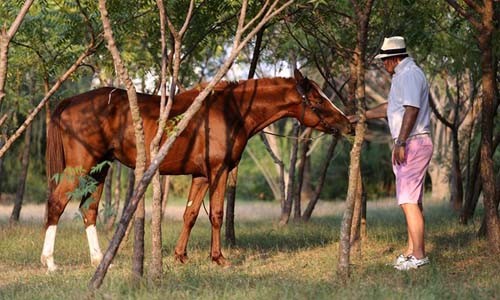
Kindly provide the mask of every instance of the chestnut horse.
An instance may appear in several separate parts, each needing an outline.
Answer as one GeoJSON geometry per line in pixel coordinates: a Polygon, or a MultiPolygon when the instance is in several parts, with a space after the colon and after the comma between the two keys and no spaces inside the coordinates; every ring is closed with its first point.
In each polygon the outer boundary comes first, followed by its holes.
{"type": "MultiPolygon", "coordinates": [[[[159,167],[160,173],[172,175],[192,174],[192,182],[184,215],[184,225],[175,249],[175,257],[183,263],[187,258],[186,248],[189,236],[198,214],[205,194],[209,190],[210,200],[210,219],[212,227],[211,248],[211,259],[220,265],[228,264],[221,252],[220,231],[223,219],[223,204],[228,174],[239,162],[247,142],[251,137],[270,124],[285,117],[294,117],[304,125],[332,134],[347,133],[351,127],[345,115],[331,103],[315,82],[309,80],[296,70],[294,78],[276,78],[241,81],[237,83],[221,82],[204,102],[203,106],[194,116],[187,127],[180,135],[159,167]]],[[[77,168],[88,174],[92,167],[105,160],[117,160],[130,167],[135,167],[136,151],[134,131],[126,92],[120,89],[108,88],[99,88],[62,101],[54,111],[48,129],[47,152],[47,175],[52,179],[54,174],[61,174],[67,168],[77,168]]],[[[51,271],[56,270],[53,255],[57,224],[69,200],[68,195],[78,184],[78,179],[57,182],[51,181],[48,201],[45,239],[40,261],[51,271]]],[[[81,200],[80,208],[86,229],[92,265],[98,264],[102,258],[95,227],[99,201],[108,167],[104,167],[98,174],[92,174],[99,184],[94,193],[81,200]],[[82,205],[91,196],[90,205],[82,205]]],[[[146,150],[156,134],[160,96],[138,94],[138,101],[144,127],[146,150]]],[[[170,118],[178,116],[186,110],[200,91],[195,88],[175,96],[170,118]]]]}

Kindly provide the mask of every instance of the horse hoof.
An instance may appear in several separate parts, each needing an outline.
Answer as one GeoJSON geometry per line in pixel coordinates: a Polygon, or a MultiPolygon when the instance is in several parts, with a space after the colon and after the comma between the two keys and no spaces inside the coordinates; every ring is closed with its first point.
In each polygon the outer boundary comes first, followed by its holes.
{"type": "Polygon", "coordinates": [[[179,262],[183,264],[185,264],[188,260],[188,256],[185,254],[176,254],[174,255],[175,257],[175,261],[179,262]]]}
{"type": "Polygon", "coordinates": [[[224,268],[228,268],[231,267],[231,262],[223,257],[221,254],[220,256],[216,258],[212,258],[212,261],[216,263],[218,265],[224,268]]]}
{"type": "Polygon", "coordinates": [[[53,256],[48,256],[42,255],[41,258],[41,262],[43,266],[47,267],[47,274],[49,274],[56,271],[58,268],[56,264],[54,262],[53,256]]]}
{"type": "Polygon", "coordinates": [[[102,255],[99,257],[91,258],[91,266],[96,267],[98,267],[102,260],[102,255]]]}

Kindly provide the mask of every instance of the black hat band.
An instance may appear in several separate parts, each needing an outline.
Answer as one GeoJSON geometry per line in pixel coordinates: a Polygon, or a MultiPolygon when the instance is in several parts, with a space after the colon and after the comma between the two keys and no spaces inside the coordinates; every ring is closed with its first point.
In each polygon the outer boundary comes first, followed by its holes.
{"type": "Polygon", "coordinates": [[[381,54],[397,54],[401,53],[401,54],[406,52],[406,48],[398,48],[400,49],[396,49],[382,50],[381,48],[380,53],[381,54]]]}

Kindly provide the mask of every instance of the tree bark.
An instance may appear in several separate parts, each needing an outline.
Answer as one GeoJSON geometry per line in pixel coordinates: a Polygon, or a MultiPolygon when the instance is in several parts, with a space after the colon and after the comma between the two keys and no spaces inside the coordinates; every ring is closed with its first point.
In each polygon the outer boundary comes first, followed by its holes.
{"type": "Polygon", "coordinates": [[[226,211],[225,238],[227,243],[232,246],[236,246],[236,241],[234,225],[235,211],[235,198],[237,182],[238,170],[237,166],[229,173],[228,180],[228,185],[226,195],[227,198],[226,211]]]}
{"type": "MultiPolygon", "coordinates": [[[[107,224],[112,214],[113,205],[112,202],[113,200],[112,193],[113,165],[111,165],[106,176],[104,184],[104,216],[102,220],[102,224],[107,224]]],[[[98,215],[101,216],[101,214],[98,215]]]]}
{"type": "Polygon", "coordinates": [[[119,210],[120,199],[121,193],[121,163],[117,161],[114,164],[113,170],[114,169],[115,169],[114,174],[115,174],[114,183],[113,196],[112,213],[109,218],[106,224],[105,225],[106,231],[110,231],[113,227],[115,223],[119,210]]]}
{"type": "Polygon", "coordinates": [[[292,137],[294,137],[293,144],[291,151],[290,165],[289,169],[288,186],[286,194],[286,198],[283,206],[280,218],[279,225],[283,226],[287,224],[289,220],[292,208],[293,196],[295,191],[294,186],[295,182],[294,178],[295,174],[295,167],[297,159],[298,145],[298,140],[300,125],[297,121],[293,128],[292,137]]]}
{"type": "Polygon", "coordinates": [[[300,149],[300,154],[298,167],[297,182],[297,186],[294,192],[294,220],[297,221],[301,220],[301,214],[302,189],[304,181],[304,176],[307,159],[307,153],[309,149],[311,143],[310,138],[312,131],[312,129],[301,126],[300,132],[304,129],[303,139],[299,141],[302,146],[300,149]]]}
{"type": "Polygon", "coordinates": [[[31,132],[31,126],[28,126],[24,134],[25,135],[24,140],[24,145],[22,153],[21,164],[21,172],[18,183],[15,202],[12,213],[10,217],[10,223],[18,222],[19,220],[21,210],[23,202],[25,187],[28,171],[30,159],[31,132]]]}
{"type": "Polygon", "coordinates": [[[362,185],[363,187],[361,172],[359,172],[358,175],[356,193],[354,206],[353,213],[353,217],[351,227],[350,243],[351,249],[351,254],[358,253],[360,256],[361,252],[361,245],[360,247],[361,239],[361,230],[362,210],[363,206],[362,199],[362,192],[363,194],[362,185]]]}
{"type": "MultiPolygon", "coordinates": [[[[233,246],[236,245],[236,241],[234,225],[234,220],[235,202],[237,182],[238,166],[236,166],[229,174],[226,209],[226,216],[225,237],[228,244],[233,246]]],[[[261,47],[265,29],[267,27],[263,26],[258,32],[257,31],[255,44],[251,62],[249,70],[248,79],[252,79],[254,77],[261,51],[261,47]]]]}
{"type": "MultiPolygon", "coordinates": [[[[116,71],[120,78],[126,87],[132,119],[134,125],[134,129],[137,153],[135,167],[135,176],[137,179],[142,178],[145,168],[146,157],[143,126],[137,102],[137,94],[134,85],[122,60],[114,39],[106,5],[106,0],[99,0],[99,10],[101,14],[101,20],[103,25],[104,37],[106,40],[108,49],[112,55],[116,71]]],[[[136,211],[134,223],[134,248],[132,268],[132,276],[137,279],[143,276],[144,250],[144,221],[145,215],[144,200],[142,197],[139,205],[139,209],[136,211]]],[[[138,183],[136,179],[136,187],[138,183]]]]}
{"type": "Polygon", "coordinates": [[[494,103],[496,99],[496,83],[493,62],[493,54],[492,41],[494,28],[493,19],[494,12],[493,5],[493,0],[484,0],[483,5],[481,19],[482,30],[479,33],[478,40],[481,53],[482,84],[483,96],[483,101],[481,127],[482,134],[480,150],[481,154],[481,165],[480,172],[482,181],[483,199],[485,210],[485,220],[488,238],[492,252],[497,254],[500,253],[500,221],[498,211],[495,204],[497,197],[496,192],[492,145],[494,122],[495,107],[494,103]]]}
{"type": "Polygon", "coordinates": [[[165,218],[166,206],[168,202],[169,191],[170,187],[170,176],[166,175],[163,176],[162,191],[162,220],[165,218]]]}
{"type": "Polygon", "coordinates": [[[334,135],[330,144],[326,154],[322,169],[320,172],[320,177],[318,181],[318,184],[313,195],[310,200],[302,216],[302,220],[305,222],[309,221],[312,215],[312,213],[319,199],[325,180],[328,168],[333,157],[334,153],[338,140],[334,135]]]}
{"type": "Polygon", "coordinates": [[[354,141],[353,147],[350,154],[349,183],[346,201],[346,206],[342,221],[340,234],[339,251],[339,258],[337,272],[338,276],[346,282],[350,275],[350,270],[349,266],[350,258],[350,239],[354,205],[356,200],[358,185],[360,178],[360,156],[366,128],[365,121],[365,60],[368,29],[373,0],[368,0],[363,6],[359,1],[351,0],[355,10],[357,33],[356,45],[353,55],[353,64],[356,66],[355,73],[350,75],[356,78],[355,84],[356,86],[355,93],[357,102],[357,112],[359,116],[359,121],[355,129],[356,135],[354,141]]]}

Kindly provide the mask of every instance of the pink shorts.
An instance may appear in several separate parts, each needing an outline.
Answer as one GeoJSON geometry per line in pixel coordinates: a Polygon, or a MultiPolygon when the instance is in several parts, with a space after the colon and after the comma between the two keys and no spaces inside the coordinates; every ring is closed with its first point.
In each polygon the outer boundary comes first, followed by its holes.
{"type": "Polygon", "coordinates": [[[393,169],[396,179],[396,197],[399,205],[408,203],[417,204],[422,203],[423,193],[424,181],[428,166],[432,156],[433,150],[433,145],[432,140],[429,135],[422,135],[418,136],[412,137],[407,140],[405,151],[406,159],[404,163],[397,166],[393,158],[393,169]]]}

